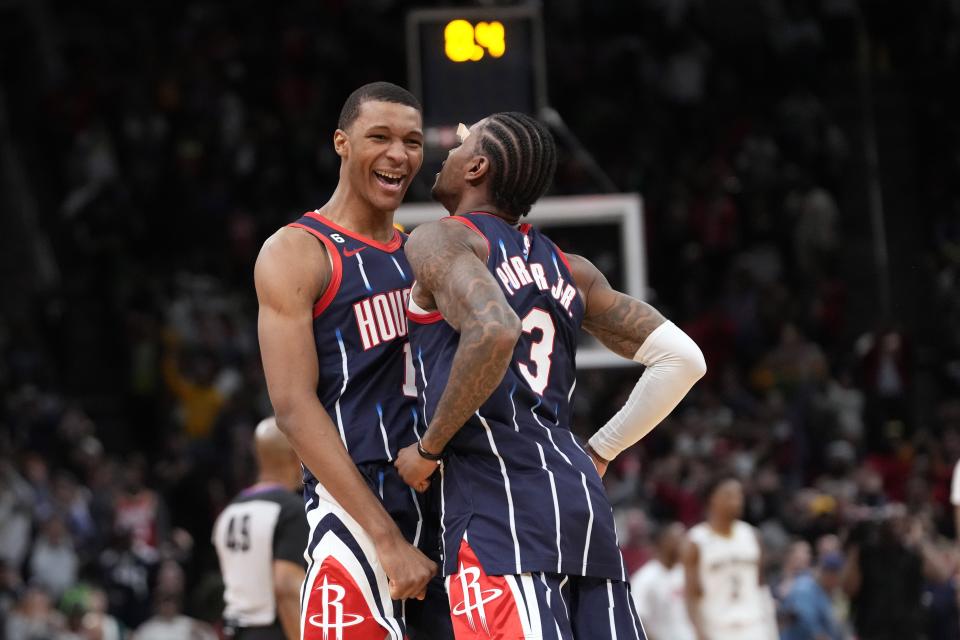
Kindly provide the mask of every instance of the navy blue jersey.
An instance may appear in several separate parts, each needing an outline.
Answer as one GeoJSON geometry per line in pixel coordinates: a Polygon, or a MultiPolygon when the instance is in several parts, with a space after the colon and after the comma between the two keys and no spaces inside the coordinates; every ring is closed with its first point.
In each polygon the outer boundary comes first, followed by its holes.
{"type": "MultiPolygon", "coordinates": [[[[575,384],[575,353],[584,307],[564,255],[546,236],[525,224],[515,228],[497,216],[475,213],[445,219],[449,223],[462,222],[484,237],[490,247],[486,263],[522,323],[523,329],[505,378],[479,410],[448,443],[441,472],[444,574],[456,573],[457,551],[465,534],[487,573],[497,575],[539,571],[627,579],[615,535],[612,511],[595,467],[570,430],[571,398],[575,384]]],[[[436,313],[421,313],[412,304],[408,309],[417,383],[424,421],[432,416],[448,378],[460,335],[436,313]]]]}
{"type": "MultiPolygon", "coordinates": [[[[353,461],[358,464],[393,461],[399,449],[415,441],[417,420],[416,391],[404,312],[412,280],[412,271],[402,249],[406,236],[398,231],[390,242],[383,244],[356,234],[328,220],[316,212],[308,212],[290,226],[304,229],[319,238],[326,248],[332,264],[332,275],[329,285],[314,307],[314,333],[319,366],[318,397],[333,420],[353,461]]],[[[310,483],[314,477],[305,469],[305,482],[310,483]]]]}

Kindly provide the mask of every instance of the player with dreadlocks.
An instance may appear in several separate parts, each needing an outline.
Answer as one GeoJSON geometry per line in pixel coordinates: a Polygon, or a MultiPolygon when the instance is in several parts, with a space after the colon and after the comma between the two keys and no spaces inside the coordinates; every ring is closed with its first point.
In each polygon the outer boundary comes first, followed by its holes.
{"type": "Polygon", "coordinates": [[[428,426],[417,443],[400,450],[396,464],[402,479],[422,491],[438,468],[442,494],[443,566],[456,638],[640,639],[645,636],[633,606],[614,530],[612,512],[600,480],[610,459],[645,435],[671,411],[706,370],[702,354],[690,338],[649,305],[612,289],[598,269],[583,257],[565,255],[544,235],[521,220],[550,185],[558,154],[550,133],[537,121],[521,113],[498,113],[458,132],[462,143],[451,151],[437,177],[432,193],[452,215],[414,230],[405,249],[416,279],[408,303],[409,335],[422,414],[428,426]],[[577,334],[581,325],[614,352],[647,366],[625,406],[582,447],[570,431],[577,334]]]}

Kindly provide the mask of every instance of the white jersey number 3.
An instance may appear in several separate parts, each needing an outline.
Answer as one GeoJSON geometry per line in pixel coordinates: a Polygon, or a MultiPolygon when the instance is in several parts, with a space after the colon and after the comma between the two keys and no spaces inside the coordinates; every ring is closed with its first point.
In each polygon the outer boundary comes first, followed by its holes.
{"type": "Polygon", "coordinates": [[[551,364],[551,356],[554,348],[555,326],[553,319],[549,313],[539,308],[534,308],[522,319],[522,329],[524,333],[532,334],[535,330],[539,329],[541,333],[541,339],[532,342],[529,360],[534,366],[534,373],[526,363],[522,362],[517,363],[521,373],[536,393],[542,395],[548,383],[551,364]]]}

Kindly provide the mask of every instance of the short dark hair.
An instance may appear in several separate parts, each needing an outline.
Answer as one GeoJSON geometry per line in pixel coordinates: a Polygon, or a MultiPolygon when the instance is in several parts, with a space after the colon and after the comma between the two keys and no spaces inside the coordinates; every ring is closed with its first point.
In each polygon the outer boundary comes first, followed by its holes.
{"type": "Polygon", "coordinates": [[[500,112],[487,117],[480,134],[479,150],[491,161],[491,196],[493,203],[504,212],[518,217],[525,216],[533,204],[547,191],[555,172],[557,161],[556,144],[550,132],[537,120],[525,114],[517,112],[500,112]]]}
{"type": "Polygon", "coordinates": [[[740,477],[731,471],[723,470],[713,475],[703,486],[701,495],[704,506],[707,506],[716,492],[721,486],[729,481],[735,481],[742,484],[740,477]]]}
{"type": "Polygon", "coordinates": [[[356,119],[359,115],[361,105],[368,101],[376,101],[396,103],[412,107],[422,114],[422,107],[418,99],[406,89],[392,83],[380,81],[366,84],[353,91],[346,100],[341,110],[338,122],[338,128],[345,131],[356,119]]]}

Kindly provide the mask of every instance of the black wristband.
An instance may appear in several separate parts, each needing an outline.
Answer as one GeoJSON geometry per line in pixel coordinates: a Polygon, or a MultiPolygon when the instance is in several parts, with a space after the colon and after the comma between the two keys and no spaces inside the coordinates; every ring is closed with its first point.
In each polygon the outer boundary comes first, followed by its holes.
{"type": "Polygon", "coordinates": [[[434,454],[427,451],[423,448],[422,443],[418,441],[417,445],[417,449],[418,453],[422,458],[435,462],[440,462],[442,458],[442,454],[434,454]]]}

